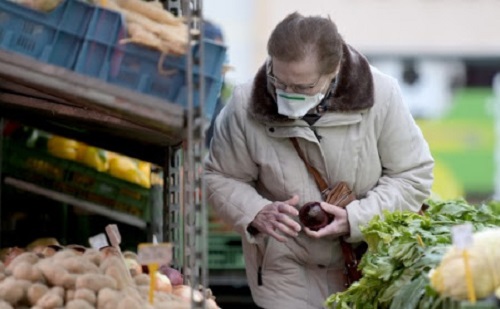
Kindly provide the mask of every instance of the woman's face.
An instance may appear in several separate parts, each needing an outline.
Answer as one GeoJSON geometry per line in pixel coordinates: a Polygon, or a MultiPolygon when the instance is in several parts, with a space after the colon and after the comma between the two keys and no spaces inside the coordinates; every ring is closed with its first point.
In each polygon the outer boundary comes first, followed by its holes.
{"type": "Polygon", "coordinates": [[[272,69],[271,74],[267,75],[276,88],[280,89],[286,92],[313,95],[321,91],[325,91],[325,84],[330,81],[333,76],[330,74],[321,74],[318,66],[318,62],[314,54],[308,54],[303,60],[291,62],[282,61],[276,58],[272,58],[272,69]]]}

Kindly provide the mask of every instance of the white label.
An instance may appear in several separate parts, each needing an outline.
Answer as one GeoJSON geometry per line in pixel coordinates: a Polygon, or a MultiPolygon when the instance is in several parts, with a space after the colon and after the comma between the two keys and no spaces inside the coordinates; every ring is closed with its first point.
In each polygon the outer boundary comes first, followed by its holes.
{"type": "Polygon", "coordinates": [[[89,243],[93,249],[99,250],[101,248],[109,246],[106,236],[104,233],[101,233],[97,235],[89,238],[89,243]]]}
{"type": "Polygon", "coordinates": [[[121,235],[116,224],[110,224],[105,227],[106,233],[113,247],[119,247],[119,246],[121,242],[121,235]]]}
{"type": "Polygon", "coordinates": [[[467,223],[465,224],[459,225],[452,227],[452,237],[453,245],[460,249],[465,249],[470,248],[473,244],[473,227],[471,224],[467,223]]]}
{"type": "Polygon", "coordinates": [[[151,244],[140,244],[138,247],[138,260],[141,265],[155,264],[162,265],[166,264],[170,264],[172,257],[172,244],[168,243],[151,244]]]}

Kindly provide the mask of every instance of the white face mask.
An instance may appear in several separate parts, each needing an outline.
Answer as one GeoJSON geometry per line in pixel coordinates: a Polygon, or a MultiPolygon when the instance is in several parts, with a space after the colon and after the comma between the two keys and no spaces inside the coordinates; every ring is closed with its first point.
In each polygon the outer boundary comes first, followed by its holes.
{"type": "Polygon", "coordinates": [[[310,95],[291,93],[286,92],[280,89],[276,89],[277,102],[278,108],[278,113],[293,119],[298,119],[306,115],[309,110],[317,106],[325,96],[322,92],[320,92],[314,95],[310,95]]]}

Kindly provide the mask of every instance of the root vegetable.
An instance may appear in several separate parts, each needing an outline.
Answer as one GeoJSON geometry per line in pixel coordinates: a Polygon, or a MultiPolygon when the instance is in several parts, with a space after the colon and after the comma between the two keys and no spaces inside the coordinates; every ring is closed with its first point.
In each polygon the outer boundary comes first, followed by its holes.
{"type": "Polygon", "coordinates": [[[25,250],[17,247],[14,247],[10,248],[2,249],[1,254],[0,252],[1,259],[6,267],[7,266],[14,260],[14,259],[20,255],[25,252],[25,250]]]}
{"type": "Polygon", "coordinates": [[[44,248],[43,249],[41,253],[42,256],[45,257],[45,258],[54,256],[57,251],[55,248],[49,246],[44,248]]]}
{"type": "Polygon", "coordinates": [[[120,300],[118,304],[117,308],[126,309],[143,309],[144,307],[142,303],[136,299],[132,297],[128,296],[126,296],[120,300]]]}
{"type": "Polygon", "coordinates": [[[134,277],[140,274],[142,274],[142,267],[137,261],[137,260],[131,258],[125,257],[125,263],[132,277],[134,277]]]}
{"type": "Polygon", "coordinates": [[[160,272],[168,277],[170,281],[173,286],[180,285],[184,284],[182,274],[177,270],[167,265],[162,265],[159,270],[160,272]]]}
{"type": "Polygon", "coordinates": [[[105,272],[106,275],[112,278],[116,281],[118,290],[121,290],[128,286],[132,285],[132,281],[128,278],[126,274],[122,273],[126,270],[123,270],[119,267],[116,265],[112,265],[107,268],[105,272]]]}
{"type": "Polygon", "coordinates": [[[3,300],[0,300],[0,309],[13,309],[13,307],[7,302],[3,300]]]}
{"type": "MultiPolygon", "coordinates": [[[[179,286],[174,286],[173,289],[172,293],[175,295],[179,296],[181,298],[186,301],[191,301],[192,288],[190,286],[184,285],[177,285],[179,286]]],[[[197,290],[193,290],[193,300],[199,302],[203,300],[203,294],[199,291],[197,290]]]]}
{"type": "Polygon", "coordinates": [[[156,275],[156,285],[155,289],[158,291],[160,291],[168,293],[172,293],[173,288],[171,283],[167,276],[157,272],[156,275]]]}
{"type": "Polygon", "coordinates": [[[220,308],[217,304],[213,298],[207,298],[206,301],[206,309],[220,309],[220,308]]]}
{"type": "Polygon", "coordinates": [[[132,259],[136,261],[138,260],[138,256],[135,252],[131,251],[124,251],[123,254],[124,258],[128,259],[132,259]]]}
{"type": "Polygon", "coordinates": [[[135,286],[131,287],[126,287],[122,292],[122,294],[126,295],[135,299],[139,302],[142,303],[144,300],[141,296],[139,289],[135,286]]]}
{"type": "Polygon", "coordinates": [[[121,44],[125,44],[130,42],[135,43],[141,44],[147,46],[160,50],[163,48],[162,44],[162,40],[155,34],[151,32],[146,31],[140,24],[131,22],[132,23],[128,23],[127,28],[130,38],[124,39],[120,41],[121,44]]]}
{"type": "Polygon", "coordinates": [[[43,260],[39,263],[37,263],[38,268],[41,270],[45,279],[50,285],[63,287],[67,289],[74,289],[76,280],[78,275],[71,274],[65,269],[60,267],[56,261],[51,259],[43,260]]]}
{"type": "Polygon", "coordinates": [[[31,305],[35,305],[41,297],[49,291],[49,289],[46,285],[39,283],[35,283],[28,288],[27,292],[27,296],[28,300],[31,305]]]}
{"type": "Polygon", "coordinates": [[[74,257],[69,257],[65,259],[60,262],[60,266],[67,270],[70,273],[76,274],[95,273],[99,273],[99,269],[95,264],[91,262],[87,259],[81,256],[76,256],[74,257]]]}
{"type": "Polygon", "coordinates": [[[0,299],[1,299],[13,305],[15,305],[24,298],[27,288],[30,283],[26,284],[27,281],[23,280],[18,280],[13,277],[8,277],[0,283],[0,299]]]}
{"type": "Polygon", "coordinates": [[[76,300],[69,301],[66,305],[66,309],[94,309],[95,307],[84,300],[82,299],[74,299],[76,300]]]}
{"type": "Polygon", "coordinates": [[[163,9],[158,9],[157,5],[139,0],[116,0],[116,2],[119,6],[123,8],[137,13],[155,21],[162,24],[173,25],[177,25],[182,24],[182,20],[176,17],[168,11],[163,9]]]}
{"type": "Polygon", "coordinates": [[[18,264],[25,262],[30,264],[32,265],[38,262],[40,258],[35,253],[31,252],[24,252],[14,258],[8,265],[6,269],[11,274],[18,264]]]}
{"type": "Polygon", "coordinates": [[[76,280],[76,289],[89,289],[96,292],[102,289],[107,288],[115,290],[117,288],[117,284],[116,280],[112,278],[102,274],[84,274],[79,276],[76,280]]]}
{"type": "Polygon", "coordinates": [[[320,202],[314,202],[310,202],[303,205],[299,212],[299,218],[302,224],[312,230],[316,231],[326,226],[333,220],[333,216],[325,212],[321,207],[320,202]]]}
{"type": "Polygon", "coordinates": [[[127,286],[133,285],[133,280],[123,258],[122,259],[121,253],[117,252],[118,256],[113,255],[107,258],[101,263],[100,268],[102,272],[116,280],[118,289],[122,289],[127,286]]]}
{"type": "Polygon", "coordinates": [[[92,305],[95,305],[97,302],[97,297],[96,293],[92,290],[82,288],[84,289],[77,289],[75,292],[74,299],[80,299],[84,300],[88,303],[92,305]]]}
{"type": "MultiPolygon", "coordinates": [[[[147,32],[151,32],[159,37],[165,45],[161,47],[160,51],[168,51],[169,53],[173,53],[181,55],[187,53],[188,37],[188,31],[187,26],[183,25],[176,26],[159,24],[139,14],[122,8],[113,7],[111,8],[122,13],[125,17],[128,24],[134,24],[139,25],[147,32]]],[[[158,45],[155,43],[151,45],[158,45]]],[[[139,29],[141,28],[135,27],[139,29]]]]}
{"type": "Polygon", "coordinates": [[[103,288],[98,292],[97,299],[97,309],[113,309],[118,308],[117,306],[120,299],[120,293],[112,289],[108,288],[103,288]]]}
{"type": "Polygon", "coordinates": [[[53,257],[54,260],[63,260],[70,257],[74,257],[78,255],[74,250],[69,249],[65,249],[55,253],[53,257]]]}
{"type": "Polygon", "coordinates": [[[25,261],[23,261],[23,262],[15,264],[15,267],[12,273],[13,275],[16,279],[20,279],[27,280],[33,282],[40,282],[44,280],[44,278],[42,272],[37,266],[25,261]]]}
{"type": "Polygon", "coordinates": [[[63,289],[59,287],[54,287],[46,293],[37,301],[36,305],[42,308],[47,309],[51,309],[59,307],[62,307],[64,303],[63,297],[64,293],[63,289]]]}
{"type": "Polygon", "coordinates": [[[67,291],[66,289],[65,301],[66,303],[74,299],[75,297],[75,290],[73,289],[68,289],[67,291]]]}
{"type": "Polygon", "coordinates": [[[83,255],[84,259],[85,258],[97,266],[99,266],[100,265],[103,258],[102,254],[98,250],[92,249],[87,249],[83,255]]]}
{"type": "Polygon", "coordinates": [[[144,285],[145,286],[149,286],[150,282],[150,276],[146,274],[141,274],[134,277],[134,281],[136,285],[140,286],[144,285]]]}

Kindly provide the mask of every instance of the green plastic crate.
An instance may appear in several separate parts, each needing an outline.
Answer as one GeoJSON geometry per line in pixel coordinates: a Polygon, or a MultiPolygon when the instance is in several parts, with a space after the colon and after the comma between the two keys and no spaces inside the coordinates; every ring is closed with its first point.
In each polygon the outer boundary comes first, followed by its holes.
{"type": "Polygon", "coordinates": [[[146,221],[150,222],[150,202],[152,198],[151,190],[129,182],[114,177],[106,173],[99,172],[92,168],[76,162],[55,157],[43,150],[36,148],[30,148],[10,140],[6,140],[4,146],[4,172],[18,179],[30,182],[40,186],[60,192],[119,211],[139,217],[146,221]]]}

